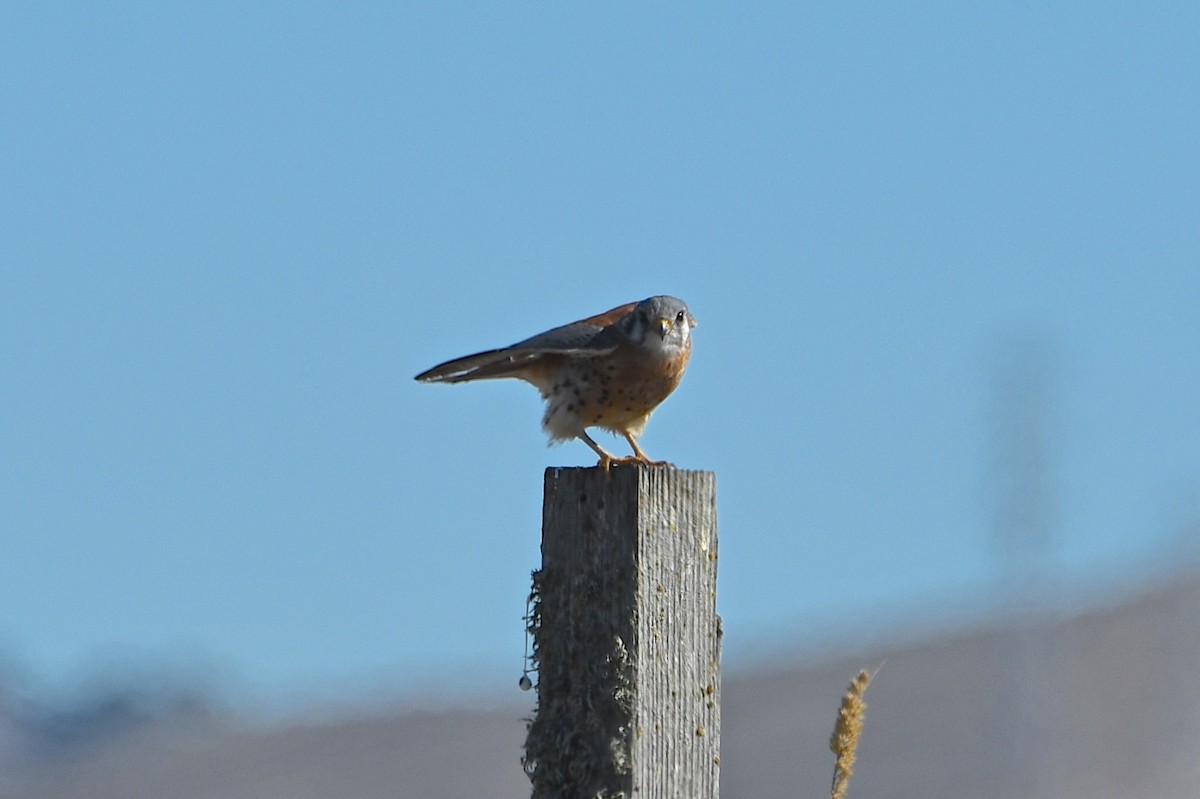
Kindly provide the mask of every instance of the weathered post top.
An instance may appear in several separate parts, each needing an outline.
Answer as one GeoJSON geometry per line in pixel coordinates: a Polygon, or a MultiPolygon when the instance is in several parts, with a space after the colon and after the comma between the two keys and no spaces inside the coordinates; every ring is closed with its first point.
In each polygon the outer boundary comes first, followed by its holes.
{"type": "Polygon", "coordinates": [[[588,797],[637,797],[644,799],[717,799],[719,762],[721,621],[716,612],[717,539],[715,474],[659,467],[619,466],[607,471],[597,468],[550,468],[545,473],[542,568],[534,574],[534,608],[531,620],[538,674],[538,707],[528,731],[525,761],[536,799],[588,797]]]}

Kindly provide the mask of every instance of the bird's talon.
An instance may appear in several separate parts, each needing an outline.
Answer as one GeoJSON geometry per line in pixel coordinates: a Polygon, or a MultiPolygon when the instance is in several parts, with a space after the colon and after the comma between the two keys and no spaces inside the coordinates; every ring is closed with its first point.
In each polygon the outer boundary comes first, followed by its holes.
{"type": "Polygon", "coordinates": [[[665,467],[674,468],[673,464],[667,461],[657,461],[651,460],[645,457],[631,456],[603,458],[598,462],[597,466],[607,472],[613,465],[643,465],[653,467],[665,467]]]}

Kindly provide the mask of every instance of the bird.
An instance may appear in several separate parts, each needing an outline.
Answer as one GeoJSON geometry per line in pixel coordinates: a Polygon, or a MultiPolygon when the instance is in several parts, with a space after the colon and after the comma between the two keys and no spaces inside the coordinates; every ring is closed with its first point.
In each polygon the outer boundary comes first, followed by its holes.
{"type": "Polygon", "coordinates": [[[507,347],[485,351],[444,362],[415,376],[416,381],[428,383],[456,383],[484,379],[517,378],[535,386],[547,404],[542,423],[553,444],[579,438],[599,456],[599,466],[606,471],[615,464],[671,465],[648,457],[637,442],[654,410],[677,388],[689,362],[696,319],[682,300],[668,295],[657,295],[537,334],[507,347]],[[594,427],[622,435],[632,448],[633,456],[618,457],[603,449],[586,431],[594,427]]]}

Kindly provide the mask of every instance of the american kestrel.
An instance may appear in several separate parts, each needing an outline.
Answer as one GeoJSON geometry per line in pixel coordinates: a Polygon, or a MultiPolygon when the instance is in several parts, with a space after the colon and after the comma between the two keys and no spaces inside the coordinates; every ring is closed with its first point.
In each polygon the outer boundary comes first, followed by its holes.
{"type": "Polygon", "coordinates": [[[415,376],[417,381],[454,383],[473,380],[514,377],[533,384],[548,403],[542,425],[554,442],[579,438],[599,455],[601,468],[620,463],[667,465],[665,461],[652,461],[636,442],[652,413],[680,383],[689,360],[696,321],[683,301],[670,296],[656,296],[541,333],[506,348],[486,351],[445,362],[415,376]],[[587,427],[598,427],[625,436],[635,455],[619,458],[605,451],[585,432],[587,427]]]}

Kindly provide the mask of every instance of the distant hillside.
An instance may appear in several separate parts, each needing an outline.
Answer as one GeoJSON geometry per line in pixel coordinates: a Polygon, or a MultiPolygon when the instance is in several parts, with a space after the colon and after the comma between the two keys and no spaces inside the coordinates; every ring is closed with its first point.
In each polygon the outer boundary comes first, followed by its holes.
{"type": "MultiPolygon", "coordinates": [[[[870,709],[850,797],[1051,797],[1069,799],[1144,796],[1193,799],[1200,791],[1200,577],[1178,582],[1119,605],[1064,620],[968,632],[816,666],[780,663],[773,670],[726,679],[723,714],[722,790],[725,796],[765,799],[827,796],[832,760],[826,748],[839,697],[857,669],[885,663],[867,697],[870,709]]],[[[207,712],[174,712],[112,730],[72,749],[20,755],[31,727],[0,706],[0,795],[6,799],[262,799],[527,797],[530,789],[519,763],[524,731],[521,710],[403,712],[259,730],[243,729],[207,712]]]]}

